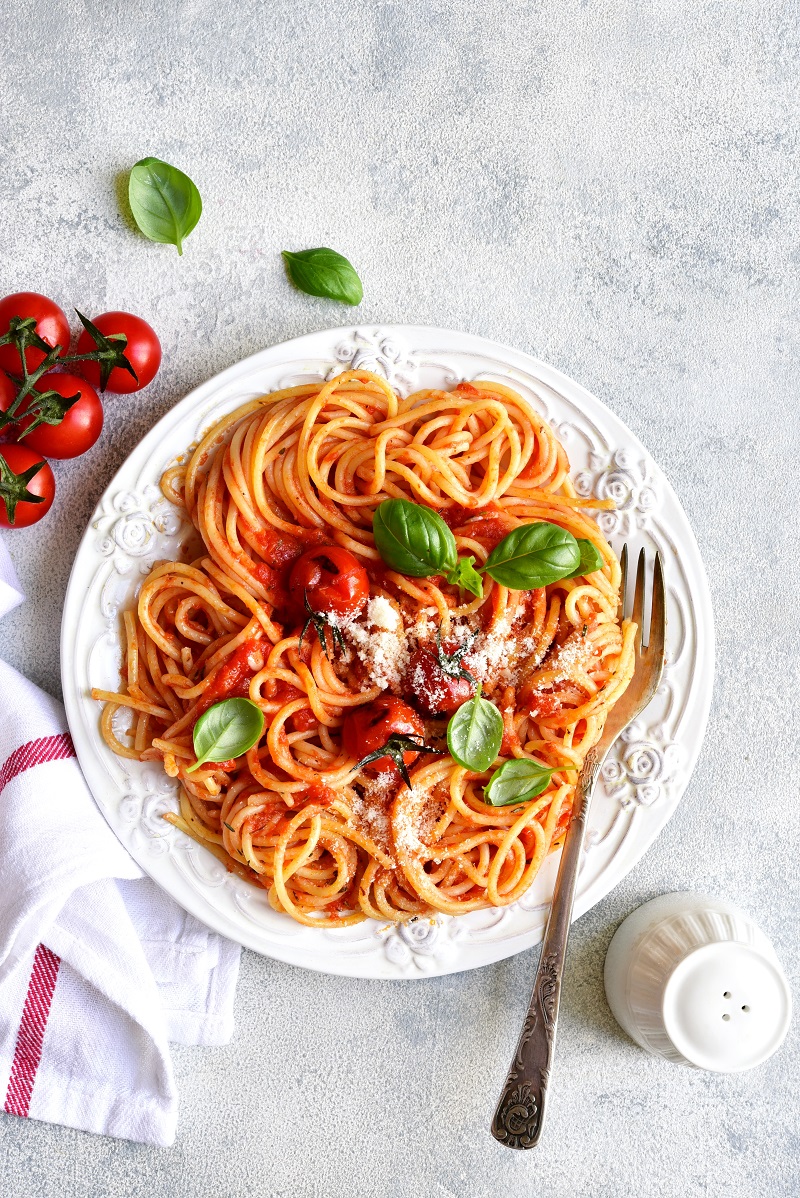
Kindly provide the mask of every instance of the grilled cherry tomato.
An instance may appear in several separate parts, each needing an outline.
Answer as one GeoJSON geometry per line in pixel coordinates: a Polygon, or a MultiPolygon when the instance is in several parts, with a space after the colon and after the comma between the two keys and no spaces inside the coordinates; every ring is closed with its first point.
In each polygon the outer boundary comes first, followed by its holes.
{"type": "MultiPolygon", "coordinates": [[[[124,334],[128,340],[123,352],[136,373],[136,379],[124,369],[116,367],[111,371],[105,390],[114,393],[131,393],[141,390],[153,380],[160,366],[162,354],[160,342],[155,332],[149,324],[137,316],[125,312],[115,311],[96,316],[92,322],[104,336],[110,338],[117,334],[124,334]]],[[[100,384],[100,364],[94,360],[75,364],[83,376],[97,388],[100,384]]],[[[84,330],[79,339],[76,352],[80,354],[95,352],[97,347],[88,330],[84,330]]]]}
{"type": "Polygon", "coordinates": [[[54,498],[55,482],[51,468],[38,453],[24,445],[6,444],[0,446],[0,458],[4,461],[0,467],[0,528],[17,528],[29,526],[39,521],[48,511],[54,498]],[[21,476],[34,467],[39,467],[26,482],[21,476]],[[30,495],[40,497],[40,502],[27,500],[22,497],[26,492],[30,495]],[[16,506],[10,501],[16,497],[16,506]]]}
{"type": "MultiPolygon", "coordinates": [[[[63,354],[68,353],[70,342],[70,329],[66,315],[59,306],[45,296],[31,292],[22,292],[7,296],[0,301],[0,336],[8,332],[11,318],[15,316],[35,319],[35,332],[52,348],[60,344],[63,354]]],[[[22,375],[22,366],[19,352],[13,344],[0,345],[0,368],[16,375],[22,375]]],[[[31,346],[25,351],[26,363],[30,373],[37,368],[46,355],[41,349],[31,346]]]]}
{"type": "MultiPolygon", "coordinates": [[[[354,709],[345,717],[343,725],[343,745],[349,755],[359,760],[385,746],[391,735],[415,736],[420,738],[425,734],[421,717],[407,704],[395,696],[384,695],[365,706],[354,709]]],[[[400,771],[388,754],[364,766],[367,773],[377,774],[390,773],[400,782],[400,771]]],[[[419,757],[419,753],[408,751],[403,754],[404,765],[409,766],[419,757]]]]}
{"type": "Polygon", "coordinates": [[[346,549],[334,545],[317,547],[302,554],[292,568],[289,579],[290,594],[299,608],[304,608],[306,598],[312,611],[341,616],[353,616],[362,608],[369,594],[369,583],[366,571],[355,556],[346,549]]]}
{"type": "MultiPolygon", "coordinates": [[[[67,399],[79,394],[78,400],[67,410],[59,424],[41,424],[26,436],[25,431],[34,417],[24,418],[24,414],[31,402],[31,398],[24,400],[21,411],[23,416],[13,428],[15,436],[24,444],[49,458],[62,459],[77,457],[94,445],[102,431],[104,414],[101,402],[94,388],[82,378],[68,373],[47,373],[38,383],[33,392],[55,391],[67,399]]],[[[0,410],[7,411],[14,397],[13,387],[10,400],[0,384],[0,410]]]]}
{"type": "MultiPolygon", "coordinates": [[[[474,680],[448,672],[442,667],[436,649],[418,648],[411,656],[403,680],[403,691],[413,696],[417,705],[424,713],[432,716],[451,713],[474,696],[476,689],[474,680]]],[[[446,649],[443,645],[443,655],[446,661],[446,649]]],[[[453,669],[458,670],[457,664],[453,669]]]]}

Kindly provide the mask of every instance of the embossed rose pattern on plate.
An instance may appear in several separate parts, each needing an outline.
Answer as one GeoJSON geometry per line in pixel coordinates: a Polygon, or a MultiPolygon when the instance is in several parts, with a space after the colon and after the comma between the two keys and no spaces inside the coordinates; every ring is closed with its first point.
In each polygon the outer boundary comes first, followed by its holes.
{"type": "Polygon", "coordinates": [[[592,807],[576,905],[576,916],[593,906],[634,866],[675,810],[686,787],[702,742],[713,683],[713,624],[707,583],[694,537],[672,488],[637,439],[606,407],[577,384],[526,354],[467,334],[407,326],[333,329],[267,349],[204,383],[169,412],[132,453],[105,492],[89,524],[73,566],[62,623],[62,672],[66,707],[81,766],[105,818],[137,861],[185,908],[222,933],[259,952],[309,968],[354,976],[419,978],[480,966],[525,949],[541,939],[557,863],[551,856],[529,892],[513,907],[450,918],[421,919],[396,928],[371,922],[334,932],[304,928],[269,909],[265,895],[228,872],[220,862],[171,827],[160,816],[177,802],[175,785],[155,766],[116,759],[99,734],[99,706],[88,697],[91,686],[118,689],[121,611],[133,602],[141,581],[156,560],[178,556],[193,530],[161,493],[159,477],[218,418],[259,394],[307,380],[329,378],[347,368],[377,371],[402,393],[424,387],[450,387],[460,379],[491,378],[517,388],[553,427],[567,449],[578,494],[614,498],[616,511],[599,513],[598,520],[613,546],[662,552],[667,580],[669,625],[665,672],[657,696],[642,718],[629,728],[605,763],[592,807]]]}

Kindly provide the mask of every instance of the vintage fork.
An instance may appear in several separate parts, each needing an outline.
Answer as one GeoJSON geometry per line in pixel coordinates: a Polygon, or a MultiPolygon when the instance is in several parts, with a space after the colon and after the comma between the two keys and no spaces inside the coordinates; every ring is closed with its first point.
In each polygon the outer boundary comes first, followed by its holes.
{"type": "MultiPolygon", "coordinates": [[[[649,703],[658,686],[663,668],[666,627],[666,601],[661,558],[656,554],[648,641],[643,645],[643,623],[645,604],[645,551],[639,555],[631,619],[637,624],[635,670],[628,688],[609,713],[601,740],[587,755],[577,785],[571,821],[565,839],[539,963],[529,1007],[513,1061],[492,1122],[491,1132],[500,1143],[515,1150],[535,1147],[541,1135],[555,1042],[556,1028],[569,931],[589,806],[596,778],[607,753],[622,732],[649,703]]],[[[625,609],[628,555],[626,544],[620,559],[622,574],[620,606],[625,609]]]]}

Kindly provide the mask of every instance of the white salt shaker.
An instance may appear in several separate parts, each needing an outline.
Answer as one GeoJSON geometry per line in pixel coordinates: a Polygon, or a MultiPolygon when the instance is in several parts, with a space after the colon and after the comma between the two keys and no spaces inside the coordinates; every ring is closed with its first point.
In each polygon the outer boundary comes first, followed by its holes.
{"type": "Polygon", "coordinates": [[[774,1053],[784,1039],[791,1021],[791,990],[771,944],[749,916],[727,901],[691,893],[668,894],[645,903],[625,919],[610,942],[605,964],[605,990],[613,1015],[631,1038],[648,1051],[677,1063],[718,1072],[738,1072],[758,1065],[774,1053]]]}

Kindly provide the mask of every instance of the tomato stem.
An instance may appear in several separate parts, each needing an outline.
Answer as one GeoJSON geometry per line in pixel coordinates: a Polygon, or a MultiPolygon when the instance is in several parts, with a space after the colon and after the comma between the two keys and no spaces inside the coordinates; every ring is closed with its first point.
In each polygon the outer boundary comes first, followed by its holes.
{"type": "Polygon", "coordinates": [[[19,474],[14,473],[4,458],[0,454],[0,497],[5,505],[9,524],[14,525],[17,504],[21,502],[40,503],[44,502],[44,496],[38,496],[28,491],[27,485],[31,480],[45,465],[44,461],[35,464],[19,474]]]}
{"type": "Polygon", "coordinates": [[[32,318],[11,317],[8,330],[0,339],[0,345],[10,344],[15,346],[20,357],[22,377],[5,372],[17,390],[15,398],[6,411],[0,413],[0,430],[19,423],[21,419],[34,415],[35,419],[25,431],[17,434],[18,441],[42,424],[59,425],[68,410],[81,397],[79,392],[73,397],[65,397],[51,390],[34,395],[34,389],[39,380],[56,365],[65,366],[84,361],[97,361],[100,366],[100,390],[105,391],[111,372],[116,368],[125,369],[138,382],[138,375],[123,351],[128,347],[126,334],[111,334],[107,337],[76,309],[78,316],[98,348],[90,353],[62,355],[62,345],[52,347],[36,333],[36,321],[32,318]],[[38,367],[29,371],[26,353],[29,348],[41,349],[45,355],[38,367]],[[23,411],[24,401],[33,394],[34,398],[23,411]]]}

